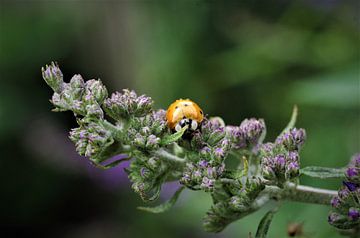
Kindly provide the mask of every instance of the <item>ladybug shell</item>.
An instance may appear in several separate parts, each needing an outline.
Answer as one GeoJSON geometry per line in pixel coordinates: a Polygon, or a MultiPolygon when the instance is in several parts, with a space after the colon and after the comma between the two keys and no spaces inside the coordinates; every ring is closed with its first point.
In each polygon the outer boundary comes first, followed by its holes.
{"type": "Polygon", "coordinates": [[[185,118],[195,120],[199,123],[203,120],[203,112],[199,106],[194,102],[189,99],[179,99],[170,105],[168,109],[166,114],[166,118],[168,125],[170,129],[174,129],[174,128],[179,121],[185,118]]]}

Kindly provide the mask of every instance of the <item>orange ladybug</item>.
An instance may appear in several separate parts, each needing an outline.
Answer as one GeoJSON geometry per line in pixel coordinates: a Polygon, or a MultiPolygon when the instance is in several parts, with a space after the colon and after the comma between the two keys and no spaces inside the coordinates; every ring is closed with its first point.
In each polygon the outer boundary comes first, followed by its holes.
{"type": "Polygon", "coordinates": [[[201,109],[196,103],[189,99],[179,99],[172,103],[167,110],[166,117],[167,123],[170,129],[177,131],[180,131],[184,126],[188,125],[189,130],[196,130],[201,122],[202,122],[204,117],[203,112],[201,109]]]}

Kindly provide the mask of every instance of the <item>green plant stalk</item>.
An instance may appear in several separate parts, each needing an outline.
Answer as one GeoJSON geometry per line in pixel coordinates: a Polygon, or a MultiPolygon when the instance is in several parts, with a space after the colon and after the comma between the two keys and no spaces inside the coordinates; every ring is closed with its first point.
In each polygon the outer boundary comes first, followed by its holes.
{"type": "Polygon", "coordinates": [[[278,187],[274,186],[267,186],[263,192],[269,195],[271,199],[278,200],[285,200],[297,202],[317,204],[324,205],[329,205],[332,198],[337,195],[337,191],[324,189],[301,185],[297,185],[293,183],[288,183],[287,186],[282,189],[278,187]]]}

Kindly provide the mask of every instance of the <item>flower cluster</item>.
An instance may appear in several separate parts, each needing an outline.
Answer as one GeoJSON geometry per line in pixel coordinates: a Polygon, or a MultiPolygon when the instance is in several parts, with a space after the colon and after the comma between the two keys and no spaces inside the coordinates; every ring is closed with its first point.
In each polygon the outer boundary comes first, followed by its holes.
{"type": "Polygon", "coordinates": [[[88,157],[96,161],[99,157],[103,151],[114,143],[114,140],[111,133],[102,126],[98,124],[94,123],[88,123],[90,124],[83,123],[80,127],[72,129],[70,132],[70,138],[74,143],[76,147],[76,150],[80,155],[88,157]]]}
{"type": "MultiPolygon", "coordinates": [[[[125,89],[121,92],[113,92],[109,98],[107,89],[99,79],[84,80],[80,75],[74,75],[68,83],[64,82],[63,75],[57,64],[52,63],[41,70],[43,78],[54,91],[51,102],[55,107],[54,111],[72,111],[79,126],[71,130],[69,136],[79,154],[86,157],[95,165],[104,169],[111,168],[124,160],[107,163],[108,159],[117,154],[126,154],[126,159],[132,161],[126,171],[132,183],[132,189],[146,201],[151,201],[158,198],[163,184],[169,181],[178,181],[182,185],[179,194],[185,187],[194,190],[203,190],[212,196],[213,205],[204,218],[204,226],[207,231],[218,232],[224,229],[230,223],[259,209],[271,199],[290,199],[324,204],[329,202],[333,195],[332,191],[326,194],[322,190],[318,198],[314,190],[297,189],[300,172],[300,151],[306,139],[305,129],[295,129],[296,109],[287,128],[277,138],[274,143],[263,143],[267,129],[263,119],[246,119],[237,126],[226,125],[220,117],[209,118],[205,117],[196,130],[187,130],[186,126],[181,131],[174,132],[168,128],[164,110],[154,110],[152,98],[144,95],[138,95],[133,91],[125,89]]],[[[346,180],[343,187],[332,201],[333,210],[329,217],[329,222],[336,227],[344,229],[359,227],[360,219],[360,155],[357,155],[350,164],[345,172],[346,180]]],[[[145,210],[156,212],[167,210],[178,198],[177,191],[173,198],[167,203],[154,208],[146,208],[145,210]]]]}
{"type": "Polygon", "coordinates": [[[123,139],[129,144],[139,149],[146,150],[153,150],[159,148],[161,140],[160,138],[166,130],[165,111],[161,109],[157,111],[154,111],[143,117],[134,117],[129,120],[129,125],[127,133],[127,137],[123,139]]]}
{"type": "Polygon", "coordinates": [[[206,215],[203,220],[203,224],[205,229],[210,232],[219,232],[225,228],[228,224],[252,212],[253,212],[252,204],[253,204],[265,187],[259,179],[254,178],[248,179],[244,182],[238,180],[228,179],[224,179],[219,181],[215,184],[214,190],[212,195],[213,201],[213,205],[206,215]]]}
{"type": "Polygon", "coordinates": [[[333,211],[329,215],[328,220],[330,224],[340,229],[360,228],[360,172],[360,154],[356,154],[353,158],[345,172],[346,179],[343,183],[343,185],[338,192],[338,196],[335,196],[331,201],[331,206],[333,207],[333,211]]]}
{"type": "Polygon", "coordinates": [[[181,177],[180,182],[189,188],[196,190],[202,189],[206,191],[212,191],[214,187],[216,181],[223,173],[225,168],[225,164],[220,164],[222,165],[216,166],[212,165],[212,163],[205,160],[201,160],[197,163],[187,163],[187,164],[184,170],[182,178],[181,177]]]}
{"type": "Polygon", "coordinates": [[[152,110],[153,102],[151,98],[144,95],[139,96],[133,91],[128,90],[124,88],[123,93],[116,92],[111,95],[111,98],[106,99],[104,103],[104,108],[108,115],[114,119],[119,120],[123,118],[128,118],[132,116],[143,116],[147,114],[152,110]]]}
{"type": "Polygon", "coordinates": [[[276,144],[277,144],[285,146],[286,149],[292,151],[299,151],[303,145],[306,139],[306,134],[304,129],[301,129],[293,128],[281,134],[276,140],[276,144]]]}
{"type": "Polygon", "coordinates": [[[276,139],[275,143],[268,143],[261,145],[260,149],[261,165],[261,172],[264,178],[280,186],[287,181],[291,181],[299,176],[300,162],[299,151],[301,147],[304,143],[306,138],[305,130],[293,128],[292,130],[286,131],[282,134],[276,139]]]}
{"type": "Polygon", "coordinates": [[[258,120],[254,118],[250,118],[252,119],[246,119],[239,125],[241,126],[227,126],[227,130],[231,143],[232,141],[233,148],[238,149],[252,148],[256,146],[262,140],[265,135],[266,129],[265,124],[263,119],[258,120]]]}

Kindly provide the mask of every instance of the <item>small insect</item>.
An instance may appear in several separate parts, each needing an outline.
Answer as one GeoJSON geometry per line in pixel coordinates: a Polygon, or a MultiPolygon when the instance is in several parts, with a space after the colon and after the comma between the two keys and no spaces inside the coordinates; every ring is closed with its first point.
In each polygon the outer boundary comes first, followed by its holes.
{"type": "Polygon", "coordinates": [[[194,131],[198,128],[204,117],[202,109],[194,102],[189,99],[179,99],[172,103],[167,110],[166,117],[167,123],[170,129],[175,131],[179,131],[188,124],[188,130],[194,131]]]}

